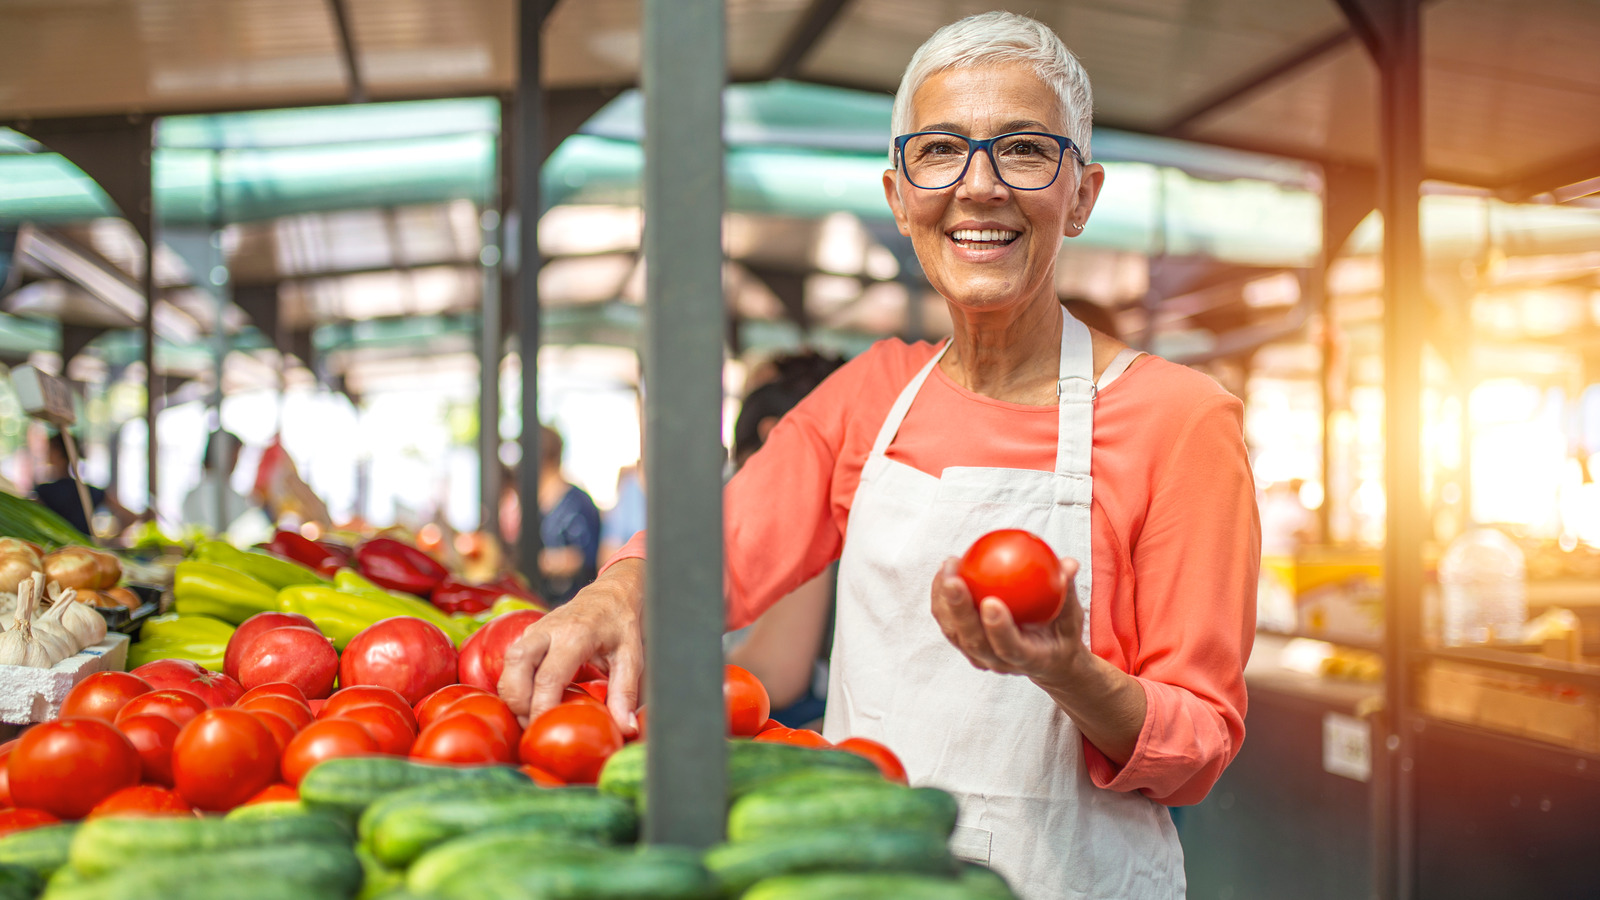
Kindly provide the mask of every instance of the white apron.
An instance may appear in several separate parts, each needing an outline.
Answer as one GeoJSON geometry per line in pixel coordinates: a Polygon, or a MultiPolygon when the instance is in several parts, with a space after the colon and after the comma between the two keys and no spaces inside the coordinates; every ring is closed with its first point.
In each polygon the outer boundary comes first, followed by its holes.
{"type": "Polygon", "coordinates": [[[1087,773],[1078,729],[1047,695],[1027,678],[976,670],[943,636],[930,611],[931,582],[944,559],[960,555],[981,535],[999,528],[1024,528],[1040,536],[1060,555],[1082,560],[1075,586],[1085,612],[1084,641],[1088,643],[1088,608],[1092,594],[1090,465],[1094,397],[1092,344],[1086,326],[1064,314],[1060,358],[1059,436],[1055,472],[954,466],[935,477],[884,456],[913,400],[949,343],[908,384],[892,408],[870,452],[852,505],[839,571],[837,614],[824,733],[832,741],[858,735],[885,742],[902,758],[912,784],[940,787],[957,795],[962,812],[951,847],[960,857],[992,865],[1024,900],[1095,898],[1141,900],[1182,897],[1186,891],[1182,854],[1168,811],[1142,795],[1095,788],[1087,773]]]}

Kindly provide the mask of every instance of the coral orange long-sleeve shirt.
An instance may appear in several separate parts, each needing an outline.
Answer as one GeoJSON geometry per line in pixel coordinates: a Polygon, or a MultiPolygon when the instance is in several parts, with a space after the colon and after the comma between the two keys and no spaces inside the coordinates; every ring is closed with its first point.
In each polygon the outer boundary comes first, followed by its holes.
{"type": "MultiPolygon", "coordinates": [[[[1091,651],[1139,679],[1148,700],[1145,722],[1131,760],[1120,768],[1085,741],[1088,773],[1101,788],[1141,793],[1172,806],[1200,802],[1241,747],[1246,700],[1243,668],[1253,640],[1260,537],[1252,478],[1242,434],[1242,403],[1202,374],[1155,357],[1143,357],[1099,395],[1094,409],[1093,454],[1091,651]]],[[[937,347],[889,339],[845,365],[781,420],[765,444],[727,485],[725,496],[728,627],[741,628],[840,555],[862,466],[893,402],[937,347]]],[[[1058,410],[997,401],[966,391],[935,367],[909,411],[887,455],[932,475],[954,465],[1049,470],[1055,465],[1058,410]]],[[[612,560],[645,556],[645,535],[641,531],[612,560]]],[[[907,597],[904,602],[926,604],[926,597],[907,597]]]]}

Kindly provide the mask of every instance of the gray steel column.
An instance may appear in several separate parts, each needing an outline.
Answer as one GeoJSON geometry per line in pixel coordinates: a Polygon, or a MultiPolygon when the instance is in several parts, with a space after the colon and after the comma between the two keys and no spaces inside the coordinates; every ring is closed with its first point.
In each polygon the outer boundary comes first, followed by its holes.
{"type": "Polygon", "coordinates": [[[725,718],[722,691],[723,569],[721,403],[722,399],[723,327],[721,218],[723,205],[721,94],[725,79],[724,12],[722,0],[645,0],[642,84],[645,92],[646,423],[649,551],[646,580],[646,693],[651,713],[646,776],[651,792],[643,829],[649,842],[705,847],[722,839],[725,821],[725,718]]]}
{"type": "Polygon", "coordinates": [[[505,152],[506,136],[502,128],[496,135],[494,156],[489,167],[489,188],[480,219],[481,249],[480,253],[481,275],[479,351],[480,355],[479,439],[480,473],[480,528],[494,537],[500,537],[498,501],[501,486],[500,471],[500,365],[503,353],[501,278],[503,222],[501,212],[504,206],[501,185],[501,161],[505,152]]]}
{"type": "Polygon", "coordinates": [[[541,76],[541,30],[555,0],[521,0],[519,10],[519,70],[514,102],[515,132],[513,137],[515,206],[518,217],[517,243],[518,257],[515,279],[521,373],[522,407],[520,443],[521,457],[516,476],[521,515],[520,529],[514,557],[518,566],[537,590],[542,590],[543,580],[537,563],[542,544],[540,533],[541,516],[538,498],[539,467],[538,360],[541,309],[537,284],[541,261],[537,240],[537,225],[541,212],[540,175],[544,129],[544,94],[541,76]]]}

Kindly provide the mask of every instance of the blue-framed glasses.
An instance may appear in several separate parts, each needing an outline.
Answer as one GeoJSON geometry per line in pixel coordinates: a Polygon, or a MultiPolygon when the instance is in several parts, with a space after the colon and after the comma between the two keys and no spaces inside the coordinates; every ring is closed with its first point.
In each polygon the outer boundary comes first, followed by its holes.
{"type": "Polygon", "coordinates": [[[1052,185],[1058,176],[1063,158],[1070,152],[1080,165],[1084,162],[1079,148],[1068,137],[1041,132],[1015,132],[980,140],[949,132],[928,131],[899,136],[893,141],[897,160],[908,181],[918,188],[933,190],[948,188],[963,179],[975,153],[982,151],[987,154],[999,179],[1009,187],[1019,190],[1041,190],[1052,185]]]}

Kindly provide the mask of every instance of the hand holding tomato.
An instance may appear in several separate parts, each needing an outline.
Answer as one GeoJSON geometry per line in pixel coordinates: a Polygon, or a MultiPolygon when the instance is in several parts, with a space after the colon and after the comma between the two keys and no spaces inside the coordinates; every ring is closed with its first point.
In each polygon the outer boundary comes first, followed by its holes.
{"type": "Polygon", "coordinates": [[[1037,681],[1050,681],[1071,671],[1088,651],[1083,642],[1083,610],[1075,591],[1074,580],[1079,564],[1073,559],[1060,560],[1066,594],[1058,615],[1037,623],[1020,623],[1010,607],[995,596],[974,597],[961,573],[961,560],[949,558],[935,576],[932,587],[932,612],[946,638],[977,668],[1004,674],[1023,674],[1037,681]]]}

